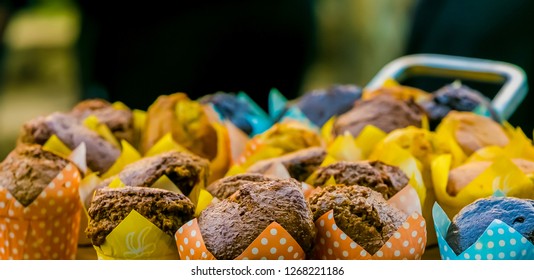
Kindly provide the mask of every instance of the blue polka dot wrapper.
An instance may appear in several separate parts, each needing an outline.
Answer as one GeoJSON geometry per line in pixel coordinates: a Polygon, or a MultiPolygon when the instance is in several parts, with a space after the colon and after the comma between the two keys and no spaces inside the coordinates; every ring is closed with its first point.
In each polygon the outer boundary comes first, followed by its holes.
{"type": "Polygon", "coordinates": [[[500,220],[496,219],[488,226],[484,232],[473,245],[458,255],[455,253],[445,239],[447,232],[451,222],[439,204],[435,203],[433,207],[433,211],[434,225],[436,230],[441,258],[444,260],[534,260],[534,245],[516,230],[500,220]]]}

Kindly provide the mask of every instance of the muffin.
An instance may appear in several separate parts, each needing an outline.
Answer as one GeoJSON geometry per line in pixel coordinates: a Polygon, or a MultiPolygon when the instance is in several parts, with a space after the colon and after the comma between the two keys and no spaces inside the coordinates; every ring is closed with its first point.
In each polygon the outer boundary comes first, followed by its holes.
{"type": "Polygon", "coordinates": [[[80,173],[76,167],[65,159],[45,150],[39,145],[18,145],[6,158],[0,165],[0,259],[25,259],[40,260],[75,259],[77,250],[77,241],[80,229],[81,206],[79,193],[80,173]]]}
{"type": "MultiPolygon", "coordinates": [[[[493,163],[489,161],[478,161],[474,162],[466,163],[449,171],[448,181],[446,189],[447,193],[452,196],[456,196],[460,191],[492,165],[493,163]]],[[[511,160],[520,170],[526,174],[530,174],[534,173],[534,162],[524,159],[517,158],[511,160]]]]}
{"type": "Polygon", "coordinates": [[[334,85],[326,89],[320,89],[311,91],[306,93],[292,104],[289,106],[295,106],[301,110],[311,122],[318,126],[324,125],[331,117],[340,115],[351,109],[356,101],[361,97],[362,92],[361,88],[355,85],[334,85]]]}
{"type": "Polygon", "coordinates": [[[5,187],[13,196],[19,202],[24,206],[30,205],[39,195],[45,188],[59,173],[68,163],[68,161],[48,151],[44,151],[40,145],[19,145],[12,151],[0,165],[0,187],[5,187]]]}
{"type": "Polygon", "coordinates": [[[219,199],[226,199],[238,190],[242,185],[255,182],[264,182],[276,180],[274,178],[266,176],[259,174],[247,173],[231,176],[222,178],[216,181],[209,185],[206,189],[211,194],[219,199]]]}
{"type": "Polygon", "coordinates": [[[343,135],[347,131],[355,137],[357,137],[366,125],[373,125],[388,133],[398,128],[402,128],[410,126],[421,127],[423,117],[425,113],[421,107],[411,99],[407,100],[401,100],[389,95],[380,95],[371,99],[358,101],[351,110],[339,116],[334,123],[333,132],[335,136],[343,135]]]}
{"type": "Polygon", "coordinates": [[[393,196],[408,184],[409,179],[404,172],[397,167],[385,164],[379,161],[363,162],[346,162],[342,161],[326,166],[322,167],[317,170],[317,177],[314,179],[313,186],[324,186],[332,176],[337,184],[350,185],[358,185],[367,187],[381,194],[387,200],[393,196]]]}
{"type": "Polygon", "coordinates": [[[241,185],[240,189],[228,198],[207,207],[198,218],[198,224],[205,243],[206,247],[216,259],[232,260],[239,256],[272,222],[277,222],[294,238],[306,253],[310,252],[315,235],[315,227],[310,209],[306,202],[302,193],[300,183],[293,179],[283,180],[278,180],[259,182],[252,182],[241,185]]]}
{"type": "Polygon", "coordinates": [[[38,117],[27,122],[23,125],[21,133],[18,140],[19,143],[32,144],[38,144],[43,145],[54,133],[66,146],[72,150],[79,146],[81,143],[85,143],[87,152],[87,165],[93,171],[104,173],[112,166],[121,153],[120,149],[104,139],[95,132],[86,127],[75,118],[69,115],[60,113],[54,113],[44,117],[38,117]]]}
{"type": "Polygon", "coordinates": [[[179,144],[183,146],[195,154],[212,161],[217,155],[217,134],[214,128],[210,123],[208,118],[201,104],[188,98],[186,94],[182,93],[176,93],[171,95],[165,95],[159,96],[155,102],[148,108],[145,128],[142,138],[142,151],[145,153],[164,136],[168,133],[172,133],[172,138],[179,144]]]}
{"type": "Polygon", "coordinates": [[[337,226],[348,236],[372,255],[376,253],[398,229],[407,218],[406,214],[388,204],[381,194],[366,187],[355,185],[350,186],[344,185],[330,185],[313,194],[309,199],[309,204],[312,211],[314,220],[318,219],[326,213],[333,209],[333,215],[337,226]]]}
{"type": "Polygon", "coordinates": [[[123,109],[117,109],[112,106],[112,104],[102,99],[89,99],[80,102],[73,108],[69,114],[81,121],[93,114],[99,121],[101,123],[105,124],[119,141],[124,139],[130,143],[133,143],[134,139],[134,123],[132,111],[123,109]]]}
{"type": "Polygon", "coordinates": [[[427,113],[429,117],[431,128],[435,128],[450,111],[463,111],[472,112],[480,106],[482,108],[490,114],[493,120],[498,121],[499,119],[490,102],[487,97],[486,97],[479,92],[467,86],[455,82],[439,89],[433,94],[431,98],[420,103],[427,113]]]}
{"type": "Polygon", "coordinates": [[[467,156],[482,148],[495,145],[496,146],[503,147],[507,145],[510,141],[505,131],[501,125],[489,118],[481,116],[468,112],[463,112],[451,111],[443,120],[437,129],[438,136],[448,127],[452,127],[452,137],[467,156]]]}
{"type": "Polygon", "coordinates": [[[117,176],[126,185],[136,187],[150,187],[161,177],[165,175],[178,187],[183,194],[188,195],[197,183],[205,185],[209,176],[209,161],[192,154],[175,151],[170,151],[155,156],[142,158],[142,159],[128,165],[118,174],[102,183],[103,187],[107,185],[117,176]]]}
{"type": "Polygon", "coordinates": [[[304,181],[319,167],[326,157],[326,150],[321,147],[312,147],[287,154],[283,156],[275,158],[263,160],[257,162],[248,168],[247,172],[252,173],[258,173],[263,174],[274,165],[280,163],[287,169],[291,177],[299,181],[304,181]]]}
{"type": "Polygon", "coordinates": [[[462,209],[454,218],[447,231],[446,237],[446,241],[456,254],[459,254],[467,249],[475,243],[491,223],[496,219],[500,220],[513,228],[531,242],[534,242],[534,200],[508,197],[492,197],[488,198],[479,199],[462,209]]]}
{"type": "Polygon", "coordinates": [[[164,190],[139,187],[125,187],[123,188],[106,188],[97,190],[90,206],[88,213],[90,220],[86,233],[94,246],[100,246],[106,241],[106,237],[129,215],[132,210],[136,211],[160,229],[174,239],[174,233],[185,223],[193,218],[194,210],[194,205],[188,198],[183,195],[164,190]]]}

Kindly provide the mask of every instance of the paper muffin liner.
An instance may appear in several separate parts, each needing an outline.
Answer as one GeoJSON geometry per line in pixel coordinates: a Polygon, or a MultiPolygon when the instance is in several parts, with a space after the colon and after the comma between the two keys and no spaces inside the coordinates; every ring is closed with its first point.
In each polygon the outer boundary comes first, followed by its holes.
{"type": "Polygon", "coordinates": [[[438,203],[435,203],[433,209],[434,222],[440,251],[441,259],[446,260],[534,260],[534,245],[516,230],[500,220],[496,219],[491,223],[473,245],[458,255],[455,253],[445,239],[447,232],[451,222],[447,215],[443,210],[438,203]]]}
{"type": "Polygon", "coordinates": [[[104,243],[99,246],[93,246],[97,254],[98,260],[177,260],[179,257],[173,238],[164,232],[136,211],[132,210],[128,215],[106,238],[104,243]]]}
{"type": "Polygon", "coordinates": [[[234,170],[231,174],[235,174],[235,170],[240,170],[245,170],[253,164],[261,160],[279,157],[285,154],[312,147],[322,145],[322,140],[316,131],[302,123],[294,120],[288,120],[284,122],[274,124],[269,130],[262,134],[256,136],[252,138],[245,144],[245,148],[241,156],[234,162],[230,169],[230,171],[234,170]],[[287,139],[282,140],[278,139],[276,146],[266,142],[268,142],[269,133],[277,133],[278,130],[287,129],[290,128],[295,128],[294,132],[285,134],[281,133],[277,135],[284,135],[287,139]],[[313,138],[313,140],[317,140],[318,143],[306,143],[301,147],[293,147],[286,149],[280,147],[281,143],[291,143],[291,141],[297,139],[299,140],[313,138]],[[299,133],[295,131],[299,129],[299,133]]]}
{"type": "MultiPolygon", "coordinates": [[[[209,183],[217,179],[222,178],[229,168],[231,159],[230,148],[231,147],[230,140],[227,129],[224,125],[215,122],[210,124],[215,129],[217,136],[217,154],[214,159],[210,161],[210,170],[209,183]]],[[[190,154],[194,154],[186,148],[175,141],[172,136],[171,132],[166,134],[147,151],[144,156],[147,157],[158,155],[158,154],[170,151],[176,151],[185,152],[190,154]]]]}
{"type": "Polygon", "coordinates": [[[77,251],[77,239],[80,227],[80,216],[81,204],[78,189],[80,182],[80,173],[73,163],[69,163],[47,186],[35,200],[26,207],[22,206],[11,194],[6,188],[0,188],[0,259],[75,259],[77,251]]]}
{"type": "MultiPolygon", "coordinates": [[[[281,225],[276,222],[272,222],[235,260],[301,260],[305,259],[305,254],[303,250],[297,242],[281,225]]],[[[205,245],[198,223],[197,218],[183,225],[175,234],[176,246],[182,260],[215,260],[215,258],[208,250],[205,245]]]]}
{"type": "Polygon", "coordinates": [[[425,250],[427,238],[426,222],[424,218],[421,214],[421,207],[415,190],[411,187],[407,186],[388,201],[389,204],[404,212],[409,215],[407,219],[378,251],[372,255],[361,246],[354,241],[338,227],[334,219],[334,214],[332,209],[316,220],[317,233],[314,250],[314,257],[318,259],[333,260],[337,259],[346,260],[416,260],[421,258],[425,250]]]}
{"type": "Polygon", "coordinates": [[[441,155],[432,161],[432,178],[437,201],[450,218],[456,214],[464,207],[479,198],[488,197],[498,190],[507,195],[523,198],[530,198],[534,197],[534,184],[530,178],[519,169],[508,157],[502,156],[495,158],[490,166],[467,185],[455,196],[449,195],[446,190],[448,182],[449,171],[452,165],[452,155],[441,155]]]}
{"type": "Polygon", "coordinates": [[[244,92],[239,92],[236,97],[240,100],[248,104],[252,111],[252,114],[248,116],[249,123],[252,127],[252,131],[251,136],[257,135],[262,133],[269,129],[273,124],[271,117],[254,101],[244,92]]]}

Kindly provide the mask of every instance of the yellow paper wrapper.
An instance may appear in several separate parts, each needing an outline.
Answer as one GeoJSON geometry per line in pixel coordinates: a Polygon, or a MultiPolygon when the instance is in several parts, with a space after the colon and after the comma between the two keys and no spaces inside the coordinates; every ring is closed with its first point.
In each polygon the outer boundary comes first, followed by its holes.
{"type": "Polygon", "coordinates": [[[450,154],[452,155],[452,166],[456,167],[462,164],[467,158],[467,156],[459,145],[456,141],[455,136],[455,132],[458,126],[458,124],[452,120],[445,118],[440,124],[437,128],[436,131],[437,138],[441,139],[447,146],[450,154]]]}
{"type": "Polygon", "coordinates": [[[380,141],[385,138],[387,134],[380,129],[372,125],[366,125],[362,131],[355,139],[356,146],[360,149],[363,159],[367,159],[380,141]]]}
{"type": "Polygon", "coordinates": [[[452,160],[451,155],[441,155],[432,162],[432,172],[435,192],[437,200],[449,217],[451,218],[456,214],[464,207],[477,199],[491,196],[497,190],[499,190],[508,196],[513,196],[523,198],[534,198],[534,184],[508,157],[497,157],[489,167],[466,186],[454,197],[449,195],[446,190],[448,182],[448,178],[452,160]]]}
{"type": "Polygon", "coordinates": [[[103,138],[107,141],[113,144],[115,147],[119,148],[120,146],[119,142],[115,137],[107,125],[100,123],[100,122],[97,117],[93,115],[90,115],[84,119],[83,124],[88,128],[96,132],[103,138]]]}
{"type": "MultiPolygon", "coordinates": [[[[306,258],[304,252],[297,242],[293,238],[279,223],[273,222],[252,242],[236,260],[302,260],[306,258]]],[[[175,234],[176,246],[182,260],[213,260],[216,258],[207,250],[196,218],[181,227],[175,234]]]]}
{"type": "Polygon", "coordinates": [[[296,121],[288,120],[288,121],[276,124],[268,130],[261,134],[257,135],[248,142],[246,144],[245,150],[242,156],[237,160],[236,164],[241,166],[246,169],[258,161],[276,157],[303,149],[323,145],[323,142],[318,133],[303,124],[296,121]]]}
{"type": "Polygon", "coordinates": [[[11,194],[6,188],[0,188],[0,259],[46,259],[50,260],[65,259],[75,259],[77,250],[77,243],[80,226],[80,215],[81,205],[78,190],[80,179],[80,173],[73,163],[69,163],[48,185],[36,199],[26,207],[22,206],[11,194]]]}
{"type": "Polygon", "coordinates": [[[125,166],[141,159],[141,156],[139,152],[125,140],[122,140],[121,143],[122,150],[120,155],[112,166],[102,176],[103,179],[107,179],[114,175],[118,174],[125,166]]]}
{"type": "Polygon", "coordinates": [[[173,140],[172,135],[170,132],[166,134],[144,154],[145,157],[149,157],[157,155],[161,153],[162,153],[175,150],[175,151],[191,153],[191,152],[173,140]]]}
{"type": "Polygon", "coordinates": [[[358,161],[363,159],[362,151],[356,144],[354,137],[347,131],[344,135],[339,136],[335,138],[331,145],[327,149],[327,154],[331,156],[338,161],[358,161]]]}
{"type": "Polygon", "coordinates": [[[142,110],[141,110],[136,109],[132,110],[133,115],[134,131],[134,143],[131,143],[140,151],[141,149],[141,139],[145,129],[146,119],[147,114],[146,112],[142,110]]]}
{"type": "Polygon", "coordinates": [[[336,118],[337,117],[333,116],[322,126],[320,131],[321,135],[321,136],[327,145],[329,145],[333,140],[333,136],[332,134],[333,128],[336,118]]]}
{"type": "Polygon", "coordinates": [[[426,189],[420,169],[422,165],[410,153],[403,149],[395,143],[380,143],[375,149],[372,155],[370,155],[369,160],[376,160],[381,161],[387,164],[399,167],[408,177],[410,179],[409,183],[416,191],[419,197],[422,206],[424,204],[426,197],[426,189]]]}
{"type": "Polygon", "coordinates": [[[99,260],[175,260],[179,258],[173,238],[162,231],[135,210],[133,210],[106,238],[105,242],[100,246],[94,246],[99,260]]]}
{"type": "Polygon", "coordinates": [[[231,162],[231,148],[229,135],[227,130],[225,126],[218,123],[212,123],[217,135],[217,154],[214,159],[210,163],[210,167],[211,173],[208,180],[208,184],[212,182],[223,177],[228,170],[231,162]]]}

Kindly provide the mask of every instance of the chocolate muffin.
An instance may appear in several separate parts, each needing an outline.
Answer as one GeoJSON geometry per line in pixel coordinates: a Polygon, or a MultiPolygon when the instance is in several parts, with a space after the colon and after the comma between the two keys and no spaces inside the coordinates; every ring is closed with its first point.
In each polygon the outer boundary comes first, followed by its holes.
{"type": "MultiPolygon", "coordinates": [[[[170,151],[155,156],[142,158],[142,159],[128,165],[117,175],[125,185],[136,187],[150,187],[161,177],[165,175],[187,196],[196,184],[200,182],[206,185],[209,174],[209,161],[192,154],[175,151],[170,151]]],[[[103,185],[109,184],[115,177],[112,177],[104,182],[103,185]]]]}
{"type": "Polygon", "coordinates": [[[168,191],[159,189],[132,187],[125,187],[123,188],[106,188],[97,190],[88,212],[90,220],[86,233],[93,245],[100,246],[105,242],[106,236],[124,220],[132,210],[136,211],[174,239],[175,232],[185,223],[192,219],[194,214],[194,205],[186,196],[168,191]]]}
{"type": "Polygon", "coordinates": [[[220,199],[226,199],[238,190],[242,185],[253,182],[263,182],[276,180],[274,178],[266,176],[259,174],[248,173],[244,173],[219,179],[208,186],[206,189],[209,192],[214,196],[220,199]]]}
{"type": "Polygon", "coordinates": [[[305,114],[308,119],[318,126],[324,125],[331,117],[340,115],[351,109],[356,101],[361,98],[362,92],[361,88],[355,85],[334,85],[326,89],[320,89],[311,91],[306,93],[293,104],[288,104],[291,106],[295,106],[301,110],[305,114]]]}
{"type": "Polygon", "coordinates": [[[68,161],[48,151],[44,151],[40,145],[19,145],[12,151],[0,165],[0,188],[6,188],[22,205],[27,206],[33,202],[45,188],[58,174],[68,163],[68,161]]]}
{"type": "Polygon", "coordinates": [[[510,226],[520,233],[531,242],[534,242],[534,200],[508,197],[492,197],[488,198],[479,199],[462,209],[454,218],[447,231],[446,240],[455,253],[459,254],[473,245],[495,219],[498,219],[510,226]]]}
{"type": "Polygon", "coordinates": [[[75,118],[69,115],[60,113],[54,113],[45,117],[39,117],[29,121],[23,125],[21,134],[18,140],[19,143],[32,144],[38,144],[43,145],[54,133],[69,149],[74,149],[84,142],[87,150],[87,164],[90,169],[104,174],[113,164],[120,155],[120,149],[101,137],[95,132],[86,127],[75,118]]]}
{"type": "Polygon", "coordinates": [[[134,140],[134,124],[133,115],[130,110],[116,109],[112,106],[112,104],[102,99],[88,99],[77,104],[69,114],[82,121],[90,115],[96,116],[99,121],[107,126],[113,134],[118,140],[125,140],[132,144],[134,140]]]}
{"type": "Polygon", "coordinates": [[[489,99],[479,92],[469,87],[457,82],[455,82],[439,89],[433,93],[431,98],[420,103],[427,113],[429,117],[431,128],[435,128],[450,111],[463,111],[472,112],[478,107],[489,113],[494,121],[499,121],[499,117],[492,107],[489,99]]]}
{"type": "Polygon", "coordinates": [[[369,125],[373,125],[388,133],[398,128],[402,128],[410,126],[421,127],[423,115],[425,114],[424,110],[412,100],[401,100],[389,95],[380,95],[368,100],[361,100],[355,103],[354,108],[338,117],[334,123],[333,132],[334,136],[342,135],[347,131],[355,137],[358,136],[365,126],[369,125]]]}
{"type": "Polygon", "coordinates": [[[315,193],[309,198],[309,202],[315,221],[329,211],[333,210],[334,219],[338,227],[354,241],[371,254],[376,253],[398,229],[407,218],[406,214],[399,210],[389,205],[379,193],[374,191],[369,188],[361,186],[332,185],[326,187],[315,193]]]}
{"type": "Polygon", "coordinates": [[[218,259],[235,259],[256,239],[263,230],[273,222],[279,223],[298,243],[306,253],[310,252],[315,235],[315,227],[310,209],[302,193],[300,183],[293,179],[283,180],[278,179],[273,181],[243,183],[240,189],[228,198],[207,207],[199,216],[198,223],[207,249],[218,259]]]}
{"type": "Polygon", "coordinates": [[[291,177],[300,181],[304,181],[319,167],[326,157],[326,150],[321,147],[313,147],[294,152],[280,157],[259,161],[248,168],[247,172],[263,174],[273,166],[278,163],[282,164],[288,171],[291,177]]]}
{"type": "Polygon", "coordinates": [[[314,186],[324,186],[332,176],[337,184],[352,185],[358,185],[368,187],[375,191],[381,193],[386,200],[390,198],[402,189],[408,184],[409,179],[404,172],[397,167],[385,164],[379,161],[346,162],[342,161],[326,166],[322,167],[317,170],[317,177],[314,182],[314,186]]]}

